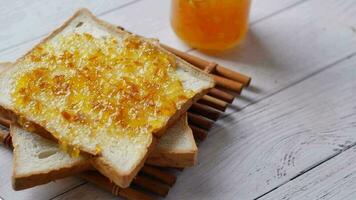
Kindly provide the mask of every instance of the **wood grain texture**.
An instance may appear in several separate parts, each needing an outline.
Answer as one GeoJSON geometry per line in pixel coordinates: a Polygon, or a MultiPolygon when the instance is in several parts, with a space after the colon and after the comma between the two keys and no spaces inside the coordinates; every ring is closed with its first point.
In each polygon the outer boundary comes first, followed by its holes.
{"type": "Polygon", "coordinates": [[[305,170],[335,155],[347,147],[356,143],[356,78],[355,69],[356,55],[354,57],[309,78],[283,91],[223,119],[218,126],[213,129],[207,138],[199,147],[199,165],[182,173],[176,185],[170,192],[168,199],[253,199],[285,183],[305,170]]]}
{"type": "Polygon", "coordinates": [[[253,24],[260,21],[283,12],[285,12],[289,9],[305,1],[306,0],[287,0],[283,1],[277,0],[251,0],[251,5],[250,22],[253,24]]]}
{"type": "Polygon", "coordinates": [[[316,168],[291,181],[272,192],[261,198],[261,200],[279,200],[277,199],[290,200],[317,199],[320,200],[354,200],[356,195],[356,146],[342,153],[336,157],[322,164],[316,168]]]}

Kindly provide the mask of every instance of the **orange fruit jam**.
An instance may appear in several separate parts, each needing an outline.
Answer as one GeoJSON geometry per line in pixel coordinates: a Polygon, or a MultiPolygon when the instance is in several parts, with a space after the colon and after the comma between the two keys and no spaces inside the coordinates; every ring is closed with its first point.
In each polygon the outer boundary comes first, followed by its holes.
{"type": "MultiPolygon", "coordinates": [[[[35,115],[35,120],[54,134],[62,145],[65,146],[75,140],[83,141],[88,139],[95,141],[100,134],[108,134],[116,136],[125,135],[135,136],[139,134],[149,134],[164,126],[167,121],[186,100],[192,97],[193,93],[184,89],[182,84],[176,73],[176,62],[173,56],[162,51],[154,45],[133,36],[128,37],[121,42],[112,37],[96,38],[89,34],[73,34],[59,38],[57,43],[46,43],[39,46],[22,60],[22,64],[32,66],[31,70],[24,72],[17,80],[15,89],[12,94],[15,101],[15,108],[27,115],[35,115]],[[61,127],[69,127],[63,130],[51,129],[52,124],[61,124],[61,127]]],[[[98,142],[97,151],[101,148],[100,142],[98,142]]]]}
{"type": "Polygon", "coordinates": [[[172,0],[171,11],[171,24],[174,30],[179,37],[188,44],[193,47],[201,50],[212,51],[220,51],[231,48],[240,43],[246,34],[248,27],[248,19],[250,3],[250,0],[172,0]]]}

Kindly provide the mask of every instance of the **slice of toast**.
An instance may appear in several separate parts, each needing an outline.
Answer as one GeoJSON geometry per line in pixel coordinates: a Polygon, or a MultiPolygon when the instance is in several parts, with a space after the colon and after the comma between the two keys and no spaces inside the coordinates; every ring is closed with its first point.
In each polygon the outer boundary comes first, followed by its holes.
{"type": "Polygon", "coordinates": [[[146,163],[157,166],[182,168],[192,166],[196,163],[197,159],[197,151],[198,151],[193,135],[192,131],[188,124],[187,119],[187,114],[182,117],[172,126],[168,129],[165,135],[161,137],[156,147],[153,151],[149,156],[146,163]]]}
{"type": "Polygon", "coordinates": [[[36,134],[30,133],[24,130],[13,124],[10,129],[10,133],[12,137],[12,141],[14,149],[13,156],[13,166],[12,185],[15,190],[20,190],[43,184],[47,183],[54,180],[70,176],[84,171],[90,169],[90,162],[88,162],[89,157],[82,155],[74,158],[65,152],[60,150],[57,144],[36,134]]]}
{"type": "MultiPolygon", "coordinates": [[[[173,126],[169,128],[164,136],[160,138],[157,146],[154,151],[150,154],[148,159],[146,162],[152,165],[166,167],[188,167],[192,166],[196,163],[197,151],[197,147],[193,135],[192,131],[189,126],[187,120],[187,115],[184,113],[176,123],[173,126]]],[[[11,66],[11,62],[0,62],[0,73],[11,66]]],[[[4,114],[0,111],[0,117],[7,118],[4,114]]]]}
{"type": "Polygon", "coordinates": [[[198,99],[214,86],[214,82],[211,77],[182,60],[176,57],[150,41],[138,36],[132,36],[128,33],[97,19],[88,10],[80,10],[66,23],[28,53],[17,61],[12,67],[0,75],[0,106],[12,112],[22,126],[29,128],[29,123],[33,123],[43,128],[60,143],[63,148],[69,147],[77,155],[80,150],[96,156],[92,161],[93,166],[121,187],[127,187],[143,164],[149,152],[155,145],[155,137],[161,136],[165,131],[194,101],[198,99]]]}
{"type": "MultiPolygon", "coordinates": [[[[89,170],[90,166],[89,157],[81,155],[77,158],[73,158],[68,154],[60,149],[58,144],[36,134],[31,133],[15,125],[12,125],[10,131],[14,148],[13,158],[14,162],[12,180],[12,185],[15,190],[20,190],[29,188],[62,178],[77,174],[85,170],[89,170]]],[[[184,167],[193,165],[196,161],[197,149],[191,130],[187,124],[187,117],[185,113],[172,127],[167,130],[167,132],[160,140],[154,152],[149,157],[147,162],[160,166],[179,167],[184,167]],[[164,155],[161,159],[156,155],[164,155]]]]}

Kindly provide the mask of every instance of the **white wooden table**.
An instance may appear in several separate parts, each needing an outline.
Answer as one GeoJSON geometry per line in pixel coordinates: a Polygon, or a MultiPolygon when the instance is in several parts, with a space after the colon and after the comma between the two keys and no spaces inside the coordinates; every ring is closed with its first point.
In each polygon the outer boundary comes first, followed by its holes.
{"type": "MultiPolygon", "coordinates": [[[[176,184],[166,199],[259,199],[263,200],[288,199],[356,199],[356,0],[253,0],[250,22],[250,31],[244,44],[232,51],[218,56],[208,56],[191,49],[180,42],[171,30],[169,23],[169,0],[103,0],[99,1],[67,0],[57,1],[35,0],[0,0],[0,61],[12,61],[24,53],[37,42],[71,15],[78,8],[87,7],[103,19],[148,37],[156,37],[168,45],[196,54],[252,76],[253,80],[251,88],[243,92],[243,98],[239,98],[209,133],[209,138],[200,145],[199,164],[181,173],[176,184]]],[[[86,199],[116,199],[112,195],[76,178],[68,178],[32,189],[16,192],[11,189],[11,154],[7,149],[0,147],[0,196],[6,200],[21,199],[86,199]]]]}

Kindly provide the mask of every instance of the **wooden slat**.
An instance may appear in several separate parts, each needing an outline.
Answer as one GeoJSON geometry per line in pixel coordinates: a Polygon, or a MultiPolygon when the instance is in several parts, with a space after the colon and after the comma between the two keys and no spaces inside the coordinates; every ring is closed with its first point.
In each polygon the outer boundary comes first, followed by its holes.
{"type": "MultiPolygon", "coordinates": [[[[107,178],[102,175],[98,172],[94,171],[88,171],[78,175],[84,179],[93,183],[97,186],[105,190],[106,191],[111,193],[116,196],[122,197],[126,199],[133,200],[152,200],[153,198],[141,191],[131,188],[121,188],[117,187],[114,183],[107,178]]],[[[147,180],[148,183],[153,183],[149,181],[151,180],[147,180]]],[[[141,179],[138,176],[137,179],[141,179]]]]}
{"type": "Polygon", "coordinates": [[[227,107],[229,104],[226,102],[221,100],[214,97],[208,96],[210,95],[207,95],[203,96],[199,101],[198,99],[198,103],[206,105],[214,108],[221,111],[225,111],[227,107]]]}
{"type": "Polygon", "coordinates": [[[10,127],[10,125],[11,121],[0,116],[0,124],[8,128],[10,127]]]}
{"type": "Polygon", "coordinates": [[[227,78],[222,77],[214,74],[212,74],[212,76],[214,79],[216,83],[216,85],[227,89],[237,93],[240,94],[243,88],[243,84],[229,79],[227,78]]]}
{"type": "Polygon", "coordinates": [[[189,124],[193,124],[206,130],[208,130],[212,127],[214,122],[208,119],[197,114],[189,113],[188,114],[188,120],[189,124]]]}
{"type": "Polygon", "coordinates": [[[211,96],[224,101],[230,103],[232,103],[235,97],[235,96],[219,89],[215,88],[214,88],[210,90],[208,94],[211,96]]]}
{"type": "Polygon", "coordinates": [[[198,103],[194,103],[196,104],[193,104],[189,110],[189,111],[194,113],[197,114],[201,115],[215,121],[216,120],[219,118],[220,114],[220,112],[214,109],[209,106],[198,103]]]}
{"type": "Polygon", "coordinates": [[[164,197],[168,194],[169,188],[169,186],[163,184],[163,183],[151,178],[143,176],[136,176],[133,181],[132,183],[137,185],[157,195],[164,197]]]}
{"type": "Polygon", "coordinates": [[[97,187],[97,186],[93,184],[88,183],[83,185],[72,190],[69,190],[63,194],[60,195],[54,198],[54,200],[89,200],[93,199],[98,200],[122,200],[125,198],[119,198],[114,196],[109,192],[97,187]]]}
{"type": "Polygon", "coordinates": [[[192,124],[189,125],[192,130],[194,137],[196,140],[197,141],[202,141],[206,139],[208,133],[207,132],[207,131],[192,124]]]}
{"type": "Polygon", "coordinates": [[[150,166],[149,165],[145,165],[141,170],[141,172],[142,172],[153,177],[170,186],[173,186],[176,181],[176,176],[175,176],[170,173],[165,172],[159,168],[150,166]]]}

